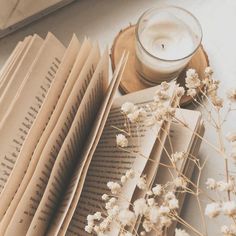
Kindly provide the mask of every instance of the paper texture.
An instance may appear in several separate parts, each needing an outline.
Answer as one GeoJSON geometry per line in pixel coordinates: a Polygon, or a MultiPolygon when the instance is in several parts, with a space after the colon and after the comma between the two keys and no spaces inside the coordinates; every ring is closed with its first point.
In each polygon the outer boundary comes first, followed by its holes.
{"type": "Polygon", "coordinates": [[[38,56],[38,60],[36,60],[18,92],[15,97],[13,102],[4,116],[0,123],[0,192],[1,192],[14,166],[16,160],[20,152],[23,143],[37,115],[39,110],[42,105],[47,92],[54,78],[57,69],[65,50],[64,46],[53,36],[49,34],[43,47],[42,47],[38,56]],[[14,118],[17,114],[17,119],[14,118]]]}
{"type": "Polygon", "coordinates": [[[75,59],[79,50],[80,45],[76,37],[73,36],[72,40],[62,59],[61,64],[57,72],[47,95],[45,101],[40,109],[40,111],[35,120],[24,142],[24,144],[19,154],[19,156],[11,173],[5,187],[0,195],[0,217],[2,218],[8,207],[11,203],[11,208],[16,205],[11,201],[17,191],[26,172],[32,157],[32,154],[44,131],[52,114],[58,100],[63,89],[67,79],[74,64],[75,59]]]}
{"type": "MultiPolygon", "coordinates": [[[[136,173],[134,178],[122,186],[121,197],[117,204],[124,208],[129,207],[129,202],[145,195],[136,186],[139,177],[148,173],[147,182],[150,187],[156,184],[171,180],[177,173],[170,173],[164,169],[160,163],[168,163],[167,150],[172,152],[183,151],[195,155],[201,143],[191,131],[175,122],[165,121],[150,127],[141,122],[139,127],[131,123],[131,133],[126,135],[129,145],[126,149],[117,148],[116,135],[122,132],[124,128],[125,118],[120,109],[122,104],[128,101],[144,108],[151,104],[157,87],[152,88],[120,97],[114,101],[114,97],[122,77],[128,57],[128,53],[124,53],[109,83],[109,56],[108,49],[101,58],[99,44],[93,44],[86,37],[81,45],[74,34],[67,49],[50,32],[45,40],[36,35],[27,37],[19,43],[0,72],[0,229],[0,235],[11,236],[16,234],[29,236],[46,235],[52,236],[73,235],[87,235],[84,229],[87,222],[87,215],[101,210],[104,205],[101,195],[108,192],[107,181],[120,181],[120,177],[132,168],[136,173]],[[173,141],[171,146],[169,140],[173,141]]],[[[192,111],[185,111],[177,109],[177,117],[190,126],[191,129],[199,133],[203,133],[200,113],[192,111]]],[[[177,165],[180,172],[190,176],[194,165],[190,161],[184,160],[177,165]]],[[[177,85],[172,82],[168,91],[171,99],[165,102],[168,106],[176,106],[175,91],[177,85]]],[[[120,232],[120,227],[112,222],[111,230],[107,235],[118,236],[120,232]]],[[[27,2],[11,0],[9,4],[13,6],[27,8],[27,2]]],[[[184,195],[176,194],[180,201],[180,209],[183,203],[184,195]]],[[[0,13],[0,17],[8,17],[7,13],[0,13]]],[[[174,225],[169,230],[169,235],[173,234],[174,225]]],[[[139,230],[138,218],[134,229],[139,230]]]]}
{"type": "Polygon", "coordinates": [[[4,76],[7,72],[17,56],[19,52],[22,48],[22,43],[23,45],[22,41],[19,41],[11,54],[5,63],[2,67],[0,73],[0,90],[4,81],[4,76]]]}
{"type": "MultiPolygon", "coordinates": [[[[105,129],[98,146],[92,159],[89,167],[82,194],[68,229],[67,235],[80,234],[84,233],[84,228],[87,215],[92,211],[100,210],[101,195],[97,193],[107,192],[106,183],[111,180],[119,180],[122,174],[132,167],[137,173],[136,178],[141,175],[147,161],[148,160],[137,155],[129,155],[127,152],[120,150],[116,147],[115,138],[117,130],[111,127],[111,124],[118,127],[123,127],[124,120],[119,110],[122,104],[126,101],[130,101],[140,105],[141,106],[147,104],[150,100],[151,94],[155,94],[156,88],[154,88],[145,93],[140,92],[121,97],[114,102],[113,108],[108,119],[105,129]]],[[[151,129],[143,126],[140,130],[142,136],[141,140],[135,135],[136,131],[133,130],[133,137],[129,139],[130,145],[130,151],[135,149],[147,157],[149,157],[157,136],[160,130],[159,126],[154,127],[151,129]],[[140,146],[136,145],[140,143],[140,146]]],[[[136,180],[129,183],[129,186],[125,186],[121,196],[127,199],[131,199],[136,185],[136,180]]],[[[109,235],[116,235],[119,230],[115,225],[109,235]]],[[[168,92],[172,94],[175,87],[174,83],[168,92]]]]}
{"type": "Polygon", "coordinates": [[[6,227],[11,219],[13,214],[15,211],[16,207],[20,200],[33,174],[41,154],[44,147],[47,141],[55,126],[58,119],[62,112],[66,102],[77,79],[81,71],[84,64],[88,58],[88,56],[90,53],[92,46],[89,40],[85,39],[77,56],[75,62],[64,87],[56,106],[46,128],[43,133],[34,151],[28,168],[23,180],[22,181],[5,215],[4,218],[0,224],[0,228],[5,230],[6,227]]]}
{"type": "Polygon", "coordinates": [[[84,150],[81,156],[81,162],[77,164],[75,171],[70,182],[69,186],[57,212],[59,213],[53,221],[51,226],[47,235],[64,235],[66,232],[68,226],[75,210],[76,205],[79,199],[82,188],[84,181],[84,175],[86,175],[87,170],[87,166],[90,162],[98,142],[100,137],[109,113],[114,96],[120,82],[124,69],[127,59],[127,54],[124,58],[123,56],[113,76],[108,89],[107,90],[105,98],[102,104],[98,113],[97,118],[98,118],[92,128],[90,135],[84,148],[84,150]],[[82,172],[83,176],[81,177],[82,172]]]}
{"type": "MultiPolygon", "coordinates": [[[[198,148],[195,148],[195,143],[197,140],[196,136],[193,132],[198,132],[201,122],[201,116],[200,112],[196,111],[177,109],[176,112],[176,117],[183,122],[189,126],[189,128],[183,126],[173,120],[171,124],[169,136],[165,142],[165,150],[163,150],[160,161],[163,164],[171,166],[171,163],[168,155],[177,152],[184,152],[191,157],[198,152],[198,148]]],[[[155,186],[157,184],[162,184],[164,185],[179,175],[174,169],[170,170],[162,165],[158,165],[160,166],[156,169],[156,173],[153,176],[152,186],[155,186]]],[[[180,173],[185,174],[184,168],[186,168],[186,159],[179,161],[176,165],[180,173]]],[[[174,227],[171,227],[168,234],[169,236],[174,235],[174,227]]],[[[148,166],[145,170],[148,174],[150,170],[150,166],[148,166]]],[[[135,197],[143,197],[145,196],[140,194],[135,197]]],[[[187,177],[191,178],[191,172],[187,177]]],[[[149,235],[156,235],[154,232],[149,235]]],[[[140,233],[142,230],[140,226],[140,233]]],[[[178,193],[177,198],[179,199],[178,193]]],[[[181,210],[181,203],[180,208],[181,210]]]]}
{"type": "Polygon", "coordinates": [[[104,98],[106,90],[108,85],[109,57],[108,51],[107,50],[99,63],[89,84],[75,117],[71,127],[59,152],[51,173],[50,178],[41,201],[32,221],[29,229],[26,235],[39,235],[44,234],[59,203],[60,199],[61,199],[69,181],[75,165],[80,161],[80,156],[91,127],[97,115],[98,110],[104,98]],[[49,204],[48,199],[53,199],[49,204]]]}
{"type": "Polygon", "coordinates": [[[17,207],[9,226],[6,231],[6,235],[11,235],[16,229],[20,232],[25,235],[29,227],[31,221],[38,206],[43,194],[47,184],[52,168],[66,136],[68,133],[74,119],[77,110],[82,100],[88,85],[91,79],[100,57],[100,54],[98,46],[95,46],[91,52],[79,76],[74,85],[69,97],[66,102],[58,120],[40,155],[41,158],[39,160],[37,166],[31,179],[17,207]]]}
{"type": "Polygon", "coordinates": [[[1,75],[0,92],[0,96],[4,91],[10,79],[23,55],[32,37],[33,36],[28,36],[17,46],[16,50],[12,56],[13,57],[8,60],[10,60],[6,66],[6,68],[3,68],[2,74],[1,75]]]}
{"type": "Polygon", "coordinates": [[[25,78],[29,69],[33,63],[42,44],[43,44],[43,40],[38,36],[34,35],[31,39],[27,46],[25,51],[20,60],[13,74],[9,80],[7,85],[4,91],[1,95],[0,100],[0,120],[3,118],[8,109],[11,105],[12,102],[14,102],[14,97],[16,96],[17,92],[24,81],[25,78]]]}

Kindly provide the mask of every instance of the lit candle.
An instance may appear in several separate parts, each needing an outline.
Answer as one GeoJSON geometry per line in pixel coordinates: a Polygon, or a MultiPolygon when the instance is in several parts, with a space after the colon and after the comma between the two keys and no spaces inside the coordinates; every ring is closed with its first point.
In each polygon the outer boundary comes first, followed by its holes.
{"type": "Polygon", "coordinates": [[[202,33],[200,25],[196,18],[190,13],[183,9],[176,7],[163,7],[149,10],[142,15],[136,27],[136,70],[140,78],[147,83],[153,85],[158,84],[164,81],[169,81],[177,77],[187,64],[201,43],[202,33]]]}

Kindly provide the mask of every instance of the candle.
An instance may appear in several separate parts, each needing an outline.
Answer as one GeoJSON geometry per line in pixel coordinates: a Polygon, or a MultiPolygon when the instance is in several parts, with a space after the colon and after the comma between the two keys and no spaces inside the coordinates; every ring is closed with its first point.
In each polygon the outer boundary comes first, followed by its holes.
{"type": "Polygon", "coordinates": [[[158,84],[164,81],[169,81],[177,77],[187,64],[201,43],[202,33],[200,25],[196,18],[190,13],[183,9],[176,7],[163,7],[149,10],[142,15],[136,27],[136,70],[140,78],[146,83],[153,85],[158,84]]]}

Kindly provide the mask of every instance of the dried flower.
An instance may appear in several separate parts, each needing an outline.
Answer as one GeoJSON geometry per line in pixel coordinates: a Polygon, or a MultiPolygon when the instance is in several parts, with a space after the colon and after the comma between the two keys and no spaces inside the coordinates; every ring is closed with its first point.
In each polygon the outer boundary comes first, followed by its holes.
{"type": "Polygon", "coordinates": [[[119,193],[119,192],[121,188],[121,187],[118,183],[114,182],[108,182],[107,185],[107,187],[111,190],[112,194],[115,194],[119,193]]]}
{"type": "Polygon", "coordinates": [[[107,194],[103,194],[101,198],[102,198],[102,200],[106,201],[110,198],[109,197],[107,194]]]}
{"type": "Polygon", "coordinates": [[[175,194],[171,191],[170,191],[166,193],[164,197],[165,201],[170,201],[168,200],[175,199],[176,198],[175,194]]]}
{"type": "Polygon", "coordinates": [[[100,235],[101,231],[98,225],[95,225],[93,229],[98,235],[99,233],[100,235]]]}
{"type": "Polygon", "coordinates": [[[128,179],[126,175],[122,176],[121,177],[121,183],[124,184],[127,182],[127,178],[128,179]]]}
{"type": "Polygon", "coordinates": [[[123,211],[122,209],[118,215],[118,218],[122,225],[124,226],[128,225],[128,226],[132,225],[135,221],[135,214],[131,211],[127,209],[123,209],[123,211]]]}
{"type": "Polygon", "coordinates": [[[134,178],[135,174],[134,170],[132,169],[131,169],[126,172],[126,176],[128,179],[133,178],[134,178]]]}
{"type": "MultiPolygon", "coordinates": [[[[189,179],[181,174],[171,182],[163,183],[163,185],[157,184],[150,189],[145,175],[140,177],[137,181],[137,186],[142,192],[145,197],[140,198],[133,202],[128,202],[129,209],[120,208],[122,203],[125,199],[120,200],[121,195],[118,195],[126,183],[135,176],[134,169],[129,169],[124,175],[120,176],[120,182],[108,182],[107,185],[110,190],[113,197],[106,194],[101,195],[105,205],[105,213],[97,212],[93,215],[88,215],[85,230],[88,233],[99,236],[105,236],[110,229],[111,222],[114,222],[121,226],[122,231],[121,236],[132,236],[133,227],[136,222],[136,218],[139,217],[143,228],[139,235],[145,236],[153,230],[155,235],[160,236],[166,234],[166,227],[171,226],[172,221],[176,220],[175,214],[178,214],[179,202],[176,196],[176,192],[180,191],[186,193],[191,191],[187,188],[189,179]]],[[[132,129],[136,124],[137,128],[147,126],[151,126],[160,122],[169,121],[174,117],[176,109],[171,107],[168,101],[171,97],[168,91],[170,86],[167,82],[163,82],[158,88],[155,94],[153,102],[141,108],[130,102],[124,103],[121,108],[122,115],[126,115],[126,125],[127,119],[133,124],[127,128],[132,129]],[[149,112],[147,116],[146,110],[149,112]]],[[[224,103],[222,99],[218,96],[219,81],[212,78],[213,72],[212,68],[208,67],[205,70],[205,78],[200,80],[197,72],[193,69],[188,70],[186,74],[186,80],[187,96],[195,97],[198,91],[201,98],[208,97],[205,102],[210,102],[216,109],[209,108],[203,104],[202,108],[207,111],[209,122],[214,122],[214,127],[220,129],[226,119],[228,114],[221,119],[214,119],[213,114],[221,115],[219,111],[225,104],[229,106],[228,112],[236,111],[231,103],[224,103]],[[202,85],[204,85],[203,89],[199,88],[202,85]]],[[[206,182],[207,188],[215,191],[220,200],[210,202],[205,208],[205,215],[213,219],[222,213],[229,218],[236,219],[236,203],[235,199],[236,193],[235,181],[232,172],[227,172],[228,181],[217,181],[212,178],[208,178],[206,182]],[[228,195],[230,193],[231,200],[225,201],[224,197],[228,195]]],[[[236,160],[236,133],[234,132],[226,137],[230,143],[231,147],[230,153],[225,146],[225,155],[231,154],[231,157],[236,160]]],[[[176,169],[179,174],[180,172],[175,164],[179,161],[185,159],[189,159],[185,152],[175,152],[170,155],[170,160],[173,165],[173,170],[176,169]]],[[[231,226],[223,225],[220,232],[225,236],[236,236],[236,225],[234,222],[231,226]]],[[[117,146],[123,148],[128,146],[128,141],[124,134],[118,134],[116,137],[117,146]]],[[[227,93],[228,99],[232,102],[236,102],[236,89],[233,89],[227,93]]],[[[180,87],[175,89],[175,95],[178,101],[185,93],[184,88],[180,87]]],[[[175,229],[175,236],[190,236],[185,230],[179,229],[175,229]]],[[[193,161],[199,169],[202,168],[199,161],[193,161]]],[[[197,102],[194,98],[195,102],[201,103],[200,98],[197,102]]],[[[137,171],[139,177],[141,172],[137,171]]],[[[200,190],[197,188],[196,194],[200,190]]]]}
{"type": "Polygon", "coordinates": [[[115,199],[117,198],[112,197],[114,198],[112,198],[106,203],[105,207],[107,210],[111,210],[114,206],[117,200],[115,199]]]}
{"type": "Polygon", "coordinates": [[[233,150],[233,151],[230,156],[235,162],[236,160],[236,150],[233,150]]]}
{"type": "Polygon", "coordinates": [[[88,215],[87,217],[87,221],[94,221],[94,215],[88,215]]]}
{"type": "Polygon", "coordinates": [[[120,210],[118,206],[116,205],[114,205],[109,209],[107,211],[109,218],[110,219],[111,219],[115,218],[118,214],[120,210]]]}
{"type": "Polygon", "coordinates": [[[220,81],[211,79],[210,78],[206,87],[208,96],[211,98],[215,97],[216,95],[217,97],[217,89],[218,91],[220,81]]]}
{"type": "Polygon", "coordinates": [[[153,226],[151,222],[145,219],[146,220],[144,220],[142,225],[144,229],[146,232],[150,232],[151,231],[153,226]]]}
{"type": "Polygon", "coordinates": [[[140,108],[138,109],[133,112],[128,114],[127,116],[130,122],[132,123],[136,123],[141,121],[141,119],[145,118],[147,115],[146,111],[142,108],[140,108]]]}
{"type": "Polygon", "coordinates": [[[232,89],[230,90],[229,90],[227,94],[227,98],[232,102],[236,102],[236,89],[232,89]]]}
{"type": "Polygon", "coordinates": [[[156,206],[152,207],[151,207],[148,213],[148,216],[151,222],[151,223],[156,224],[160,221],[160,215],[161,217],[159,210],[160,209],[156,206]]]}
{"type": "Polygon", "coordinates": [[[146,182],[146,178],[143,176],[141,176],[138,181],[137,184],[138,188],[142,190],[146,190],[147,186],[146,182]]]}
{"type": "Polygon", "coordinates": [[[185,189],[187,187],[187,183],[185,179],[182,177],[178,177],[174,179],[173,182],[176,187],[179,188],[185,189]]]}
{"type": "Polygon", "coordinates": [[[224,236],[235,236],[236,234],[236,226],[235,225],[231,225],[229,226],[223,225],[221,228],[221,234],[222,232],[224,236]]]}
{"type": "Polygon", "coordinates": [[[220,213],[221,209],[220,204],[216,202],[212,202],[214,203],[207,204],[206,208],[205,209],[205,215],[206,215],[211,218],[217,217],[220,213]]]}
{"type": "Polygon", "coordinates": [[[147,199],[147,202],[149,206],[154,206],[155,204],[155,199],[154,198],[151,198],[147,199]]]}
{"type": "Polygon", "coordinates": [[[99,227],[102,232],[103,232],[109,229],[109,226],[111,222],[109,218],[108,217],[106,218],[100,223],[99,227]]]}
{"type": "Polygon", "coordinates": [[[221,232],[225,235],[230,235],[230,230],[228,226],[224,225],[221,227],[221,232]]]}
{"type": "Polygon", "coordinates": [[[170,86],[170,84],[165,81],[163,82],[162,82],[160,86],[162,88],[160,89],[167,90],[168,90],[170,86]]]}
{"type": "Polygon", "coordinates": [[[133,103],[129,102],[125,102],[121,107],[121,111],[127,115],[134,112],[136,109],[137,111],[137,108],[133,103]]]}
{"type": "Polygon", "coordinates": [[[161,216],[160,218],[160,222],[163,227],[169,227],[172,223],[171,219],[167,216],[161,216]]]}
{"type": "Polygon", "coordinates": [[[211,99],[212,103],[215,107],[219,109],[223,107],[223,99],[216,96],[213,96],[211,99]]]}
{"type": "Polygon", "coordinates": [[[166,206],[162,206],[164,205],[160,206],[159,210],[162,215],[166,215],[170,213],[170,208],[166,206]]]}
{"type": "Polygon", "coordinates": [[[228,202],[223,202],[222,207],[222,212],[226,215],[230,216],[234,216],[236,213],[236,202],[234,201],[226,201],[228,202]]]}
{"type": "Polygon", "coordinates": [[[189,69],[186,74],[186,76],[187,76],[185,80],[186,84],[186,87],[190,89],[195,89],[199,87],[200,85],[200,80],[197,73],[194,69],[189,69]]]}
{"type": "Polygon", "coordinates": [[[172,199],[168,201],[168,205],[171,210],[174,210],[179,208],[179,201],[175,198],[172,199]]]}
{"type": "Polygon", "coordinates": [[[88,225],[85,226],[85,231],[88,233],[92,233],[93,229],[93,227],[88,225]]]}
{"type": "Polygon", "coordinates": [[[218,181],[217,184],[216,188],[217,190],[222,192],[225,191],[232,191],[234,187],[233,182],[231,181],[227,182],[223,181],[218,181]]]}
{"type": "Polygon", "coordinates": [[[186,75],[186,76],[190,78],[193,77],[198,77],[197,73],[195,69],[190,68],[190,69],[187,70],[186,75]]]}
{"type": "Polygon", "coordinates": [[[133,206],[134,204],[133,208],[136,216],[143,215],[147,212],[148,208],[147,203],[146,205],[146,200],[143,198],[139,198],[141,199],[138,199],[134,202],[133,206]]]}
{"type": "Polygon", "coordinates": [[[187,91],[187,95],[193,97],[195,97],[197,93],[196,89],[188,89],[187,91]]]}
{"type": "Polygon", "coordinates": [[[178,97],[182,97],[185,93],[185,89],[182,87],[178,87],[176,90],[176,94],[178,97]]]}
{"type": "Polygon", "coordinates": [[[160,89],[158,89],[155,94],[156,94],[154,97],[154,102],[160,102],[165,101],[170,99],[170,97],[167,91],[164,91],[160,89]]]}
{"type": "Polygon", "coordinates": [[[155,116],[157,121],[159,122],[164,121],[168,121],[172,119],[172,118],[175,114],[176,109],[174,108],[162,106],[160,107],[156,110],[155,116]]]}
{"type": "Polygon", "coordinates": [[[157,196],[161,195],[162,191],[162,186],[159,184],[156,185],[156,186],[152,188],[152,190],[153,194],[157,196]]]}
{"type": "Polygon", "coordinates": [[[217,181],[212,178],[208,178],[206,182],[207,188],[212,190],[216,189],[217,183],[215,182],[217,181]]]}
{"type": "Polygon", "coordinates": [[[213,75],[213,71],[211,67],[206,67],[204,73],[206,77],[211,77],[213,75]]]}
{"type": "Polygon", "coordinates": [[[123,148],[128,146],[128,141],[126,137],[122,134],[118,134],[117,136],[116,134],[116,140],[117,146],[122,147],[123,148]]]}
{"type": "Polygon", "coordinates": [[[94,215],[94,219],[99,221],[99,219],[100,221],[102,216],[101,212],[96,212],[94,215]]]}
{"type": "Polygon", "coordinates": [[[233,142],[236,141],[236,132],[231,132],[229,133],[228,133],[226,137],[229,142],[233,142]]]}
{"type": "Polygon", "coordinates": [[[185,157],[185,153],[183,152],[176,152],[173,154],[171,154],[171,159],[173,162],[174,163],[175,163],[180,160],[183,160],[185,157]]]}

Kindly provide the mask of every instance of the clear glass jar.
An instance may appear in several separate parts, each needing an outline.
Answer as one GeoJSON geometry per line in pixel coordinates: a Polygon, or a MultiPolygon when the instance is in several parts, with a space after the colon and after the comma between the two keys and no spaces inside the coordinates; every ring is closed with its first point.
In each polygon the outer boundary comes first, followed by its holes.
{"type": "Polygon", "coordinates": [[[202,36],[202,30],[199,21],[188,11],[179,7],[173,6],[166,6],[147,10],[139,19],[135,29],[136,39],[136,72],[141,80],[150,85],[154,85],[159,84],[164,81],[168,82],[178,77],[178,76],[188,63],[201,44],[202,36]]]}

